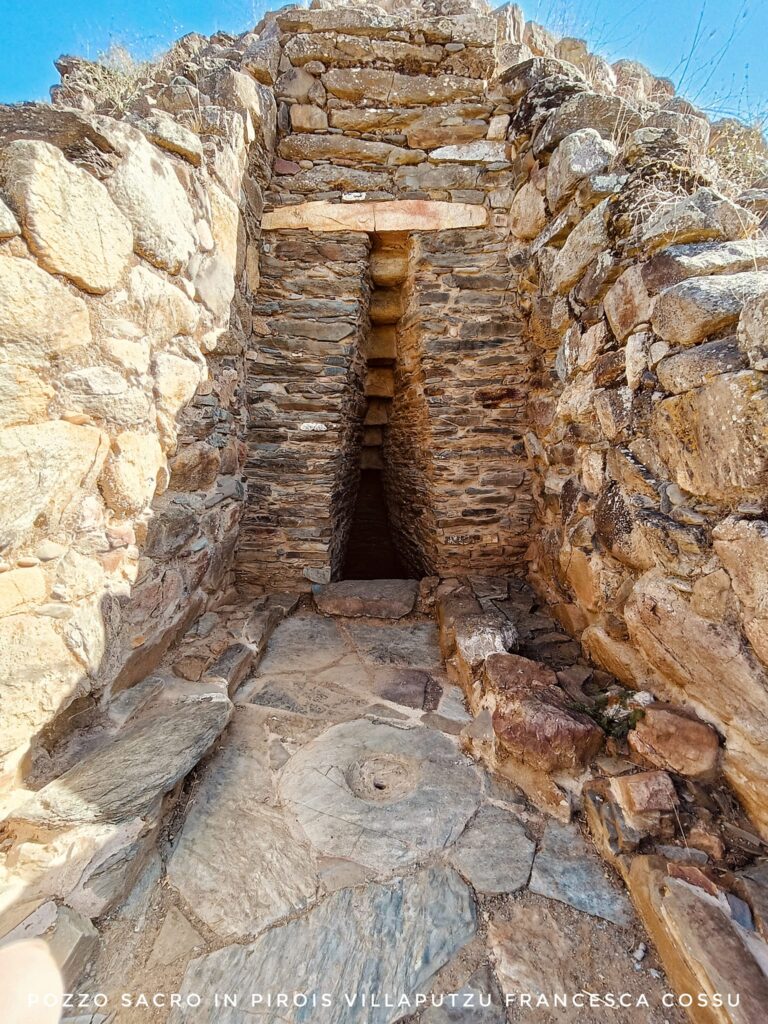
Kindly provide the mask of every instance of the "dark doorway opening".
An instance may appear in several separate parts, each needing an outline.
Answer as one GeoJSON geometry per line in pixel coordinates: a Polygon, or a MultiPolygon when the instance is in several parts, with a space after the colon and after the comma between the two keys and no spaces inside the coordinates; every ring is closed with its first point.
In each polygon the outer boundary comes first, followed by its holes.
{"type": "Polygon", "coordinates": [[[414,578],[401,560],[392,538],[381,470],[362,469],[353,519],[351,526],[342,576],[343,579],[393,579],[414,578]]]}

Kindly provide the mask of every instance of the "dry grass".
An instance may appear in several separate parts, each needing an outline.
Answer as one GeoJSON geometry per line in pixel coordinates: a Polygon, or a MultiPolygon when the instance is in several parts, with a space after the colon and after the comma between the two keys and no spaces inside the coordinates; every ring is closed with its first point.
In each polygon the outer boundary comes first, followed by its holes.
{"type": "Polygon", "coordinates": [[[113,44],[104,52],[98,55],[95,61],[78,60],[67,75],[64,83],[66,90],[83,94],[90,98],[99,110],[112,114],[123,112],[140,96],[151,74],[155,61],[137,59],[123,45],[113,44]]]}
{"type": "Polygon", "coordinates": [[[735,118],[727,118],[713,124],[708,155],[713,161],[721,178],[738,192],[755,187],[764,182],[768,187],[768,146],[764,131],[766,119],[757,120],[751,124],[745,123],[735,118]]]}

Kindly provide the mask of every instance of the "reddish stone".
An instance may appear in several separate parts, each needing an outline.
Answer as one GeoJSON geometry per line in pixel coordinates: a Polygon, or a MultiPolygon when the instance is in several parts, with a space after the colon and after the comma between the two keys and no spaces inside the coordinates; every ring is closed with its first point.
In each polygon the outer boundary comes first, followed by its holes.
{"type": "Polygon", "coordinates": [[[290,175],[298,173],[301,169],[299,164],[294,161],[286,160],[278,157],[274,160],[273,171],[275,175],[290,175]]]}
{"type": "Polygon", "coordinates": [[[493,715],[493,728],[502,747],[519,760],[540,770],[551,771],[576,768],[587,764],[602,746],[604,736],[601,729],[586,715],[572,708],[570,697],[558,686],[556,674],[544,665],[516,655],[495,654],[486,659],[484,670],[484,688],[497,696],[497,705],[493,715]]]}
{"type": "Polygon", "coordinates": [[[716,773],[720,752],[718,734],[712,727],[698,719],[693,713],[669,705],[655,704],[647,707],[643,716],[628,736],[628,745],[647,762],[658,768],[668,769],[682,775],[694,778],[712,777],[716,773]]]}

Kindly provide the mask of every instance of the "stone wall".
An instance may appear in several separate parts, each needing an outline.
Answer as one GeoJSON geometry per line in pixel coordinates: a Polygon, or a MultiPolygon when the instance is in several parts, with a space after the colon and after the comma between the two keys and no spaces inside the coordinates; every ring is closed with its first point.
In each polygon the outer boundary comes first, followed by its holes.
{"type": "Polygon", "coordinates": [[[271,163],[276,107],[270,91],[239,70],[245,43],[233,55],[214,42],[187,40],[168,56],[163,69],[120,119],[106,115],[96,98],[65,86],[57,94],[65,109],[36,105],[0,108],[0,391],[3,408],[0,435],[0,682],[3,717],[0,735],[0,774],[5,784],[45,774],[48,749],[73,728],[86,725],[98,701],[144,679],[197,615],[226,596],[244,494],[241,478],[243,351],[251,329],[250,293],[256,286],[262,189],[271,163]]]}
{"type": "Polygon", "coordinates": [[[512,206],[512,232],[528,245],[521,260],[517,300],[539,354],[540,377],[529,402],[527,447],[535,466],[537,525],[529,552],[530,576],[561,622],[580,639],[586,654],[626,684],[690,706],[722,732],[726,776],[764,834],[768,828],[764,795],[768,772],[768,665],[761,594],[766,585],[766,485],[768,469],[765,311],[768,307],[768,245],[749,204],[755,197],[729,198],[713,187],[713,168],[705,157],[709,124],[673,100],[662,109],[593,91],[573,66],[553,59],[532,58],[503,74],[502,88],[519,106],[509,136],[517,154],[517,189],[512,206]]]}
{"type": "Polygon", "coordinates": [[[5,713],[0,751],[4,781],[45,772],[46,750],[106,697],[143,679],[196,616],[229,596],[235,551],[243,588],[306,587],[340,571],[361,446],[383,465],[396,534],[410,562],[431,573],[517,572],[525,549],[530,578],[589,656],[625,682],[691,704],[724,738],[726,777],[767,835],[763,789],[768,774],[766,432],[768,250],[761,223],[768,205],[764,188],[738,194],[708,156],[709,123],[665,82],[630,61],[609,65],[576,40],[557,40],[511,7],[493,13],[479,4],[421,6],[392,1],[386,9],[328,4],[279,12],[242,37],[186,37],[133,89],[83,75],[84,62],[64,60],[55,104],[0,109],[0,393],[4,398],[0,439],[0,665],[5,713]],[[408,253],[407,277],[390,284],[372,268],[381,234],[394,233],[408,253]],[[373,284],[376,326],[396,326],[395,358],[376,366],[367,314],[373,284]],[[393,391],[385,425],[370,419],[385,382],[393,391]],[[402,316],[396,321],[380,311],[394,287],[402,316]]]}
{"type": "Polygon", "coordinates": [[[524,444],[526,405],[533,362],[517,311],[509,299],[515,257],[505,230],[479,229],[416,234],[410,263],[405,312],[399,331],[393,407],[386,447],[387,481],[396,537],[425,575],[453,576],[468,573],[524,572],[523,555],[528,544],[533,507],[528,459],[524,444]]]}
{"type": "Polygon", "coordinates": [[[263,587],[305,589],[310,581],[326,582],[341,568],[356,490],[362,434],[364,365],[361,339],[368,334],[369,283],[368,268],[369,235],[361,233],[324,234],[269,231],[262,235],[261,287],[253,309],[256,319],[254,337],[247,351],[249,420],[245,469],[249,496],[238,552],[238,580],[242,588],[263,587]]]}

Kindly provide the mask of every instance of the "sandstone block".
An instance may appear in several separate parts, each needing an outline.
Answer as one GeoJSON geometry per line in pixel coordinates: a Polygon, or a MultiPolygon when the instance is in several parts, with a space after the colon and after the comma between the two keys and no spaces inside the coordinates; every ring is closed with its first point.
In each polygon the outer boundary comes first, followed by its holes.
{"type": "Polygon", "coordinates": [[[136,515],[145,509],[152,499],[165,473],[165,459],[159,440],[155,434],[126,430],[116,436],[112,443],[112,449],[106,462],[98,484],[109,507],[118,514],[126,516],[136,515]]]}
{"type": "Polygon", "coordinates": [[[471,164],[494,163],[503,163],[507,161],[505,142],[484,140],[445,146],[432,150],[429,155],[430,162],[458,162],[471,164]]]}
{"type": "Polygon", "coordinates": [[[728,241],[746,238],[755,232],[758,225],[757,217],[710,188],[701,187],[691,196],[670,198],[662,202],[649,216],[642,232],[642,242],[648,249],[656,249],[671,245],[711,240],[728,241]]]}
{"type": "Polygon", "coordinates": [[[304,228],[315,231],[338,231],[342,230],[372,232],[401,231],[425,231],[482,226],[487,222],[487,210],[477,205],[423,200],[401,200],[399,201],[361,202],[340,204],[320,201],[284,207],[265,213],[262,223],[263,230],[293,229],[304,228]]]}
{"type": "Polygon", "coordinates": [[[558,212],[575,193],[578,186],[583,179],[605,171],[616,152],[615,144],[603,139],[598,131],[592,128],[583,128],[565,137],[552,155],[547,169],[546,188],[547,199],[552,213],[558,212]]]}
{"type": "Polygon", "coordinates": [[[483,677],[484,689],[496,697],[496,707],[493,713],[493,727],[499,742],[505,751],[524,763],[544,771],[577,768],[589,762],[603,743],[603,733],[592,720],[582,713],[569,708],[569,698],[558,686],[554,672],[540,664],[512,654],[493,654],[485,660],[483,677]]]}
{"type": "Polygon", "coordinates": [[[328,128],[328,116],[324,110],[311,104],[293,104],[290,109],[291,127],[294,132],[309,132],[322,131],[328,128]]]}
{"type": "MultiPolygon", "coordinates": [[[[719,740],[715,730],[690,712],[670,705],[655,704],[645,707],[643,715],[635,727],[629,733],[627,738],[630,748],[652,765],[694,778],[711,778],[716,772],[719,759],[719,740]]],[[[639,778],[631,775],[628,779],[639,778]]]]}
{"type": "Polygon", "coordinates": [[[761,426],[768,414],[768,393],[763,376],[751,370],[735,373],[723,373],[707,384],[692,391],[663,400],[655,406],[652,417],[652,436],[676,483],[687,492],[714,500],[740,500],[763,493],[768,465],[768,442],[761,426]]]}
{"type": "Polygon", "coordinates": [[[0,336],[4,342],[23,346],[25,351],[51,354],[87,344],[92,340],[87,308],[84,301],[70,291],[59,281],[43,271],[29,260],[2,256],[0,260],[0,336]]]}
{"type": "MultiPolygon", "coordinates": [[[[175,275],[186,265],[197,246],[194,217],[188,197],[175,172],[171,160],[159,152],[136,129],[131,129],[131,134],[121,140],[123,145],[123,158],[114,172],[107,180],[107,188],[114,201],[133,226],[135,251],[152,264],[175,275]]],[[[121,125],[122,132],[127,132],[127,126],[121,125]]]]}
{"type": "Polygon", "coordinates": [[[372,324],[394,324],[401,318],[403,311],[403,299],[401,291],[397,288],[376,289],[371,296],[369,313],[372,324]]]}
{"type": "Polygon", "coordinates": [[[278,150],[280,157],[287,160],[334,161],[352,161],[358,164],[391,165],[419,164],[427,156],[422,151],[405,149],[387,143],[364,140],[341,135],[315,135],[307,133],[301,133],[288,136],[279,145],[278,150]]]}
{"type": "Polygon", "coordinates": [[[768,273],[748,272],[737,274],[688,279],[664,291],[657,299],[652,321],[655,332],[663,339],[679,345],[691,345],[714,333],[737,322],[745,302],[768,293],[768,273]]]}
{"type": "Polygon", "coordinates": [[[453,103],[463,99],[477,99],[483,96],[483,84],[481,80],[448,75],[435,76],[421,75],[410,76],[384,70],[368,69],[333,69],[322,76],[323,85],[331,95],[356,103],[366,100],[389,104],[392,96],[396,96],[398,104],[405,107],[453,103]]]}
{"type": "Polygon", "coordinates": [[[372,251],[370,259],[370,266],[371,278],[374,284],[380,287],[390,287],[401,284],[405,280],[408,266],[408,250],[384,249],[372,251]]]}
{"type": "Polygon", "coordinates": [[[327,615],[354,617],[361,616],[390,619],[403,617],[413,611],[418,590],[418,582],[408,580],[392,580],[354,581],[350,580],[315,588],[314,599],[319,611],[327,615]]]}
{"type": "Polygon", "coordinates": [[[590,265],[605,250],[611,248],[606,222],[609,201],[604,200],[589,213],[570,233],[563,247],[556,256],[553,267],[553,284],[560,293],[566,292],[577,283],[590,265]]]}
{"type": "Polygon", "coordinates": [[[653,311],[653,302],[646,289],[640,267],[634,266],[626,270],[607,293],[604,300],[604,310],[613,332],[619,341],[623,341],[642,324],[650,323],[653,311]]]}
{"type": "Polygon", "coordinates": [[[369,367],[366,374],[365,387],[365,395],[371,398],[392,398],[394,394],[394,374],[392,369],[381,367],[369,367]]]}
{"type": "Polygon", "coordinates": [[[87,292],[105,293],[116,284],[125,268],[133,247],[133,235],[130,223],[115,205],[103,184],[90,174],[70,163],[59,149],[45,142],[19,140],[10,143],[0,155],[0,182],[22,226],[22,230],[31,248],[44,268],[52,273],[62,274],[87,292]]]}
{"type": "Polygon", "coordinates": [[[660,385],[664,390],[673,394],[678,394],[701,387],[712,381],[716,376],[745,368],[746,360],[735,340],[726,339],[697,345],[689,350],[665,357],[656,365],[656,371],[660,385]]]}
{"type": "Polygon", "coordinates": [[[753,238],[741,241],[723,242],[705,242],[672,246],[657,253],[642,266],[643,282],[652,295],[690,278],[724,274],[731,274],[768,269],[768,240],[761,238],[753,238]]]}
{"type": "Polygon", "coordinates": [[[729,516],[715,527],[712,534],[714,548],[727,571],[741,607],[741,616],[745,632],[756,652],[763,662],[768,664],[768,524],[763,520],[747,520],[729,516]]]}

